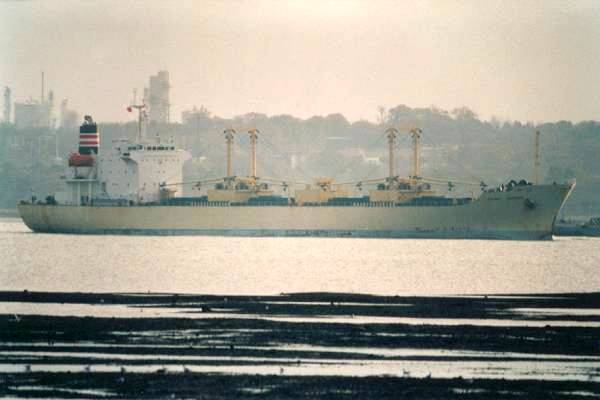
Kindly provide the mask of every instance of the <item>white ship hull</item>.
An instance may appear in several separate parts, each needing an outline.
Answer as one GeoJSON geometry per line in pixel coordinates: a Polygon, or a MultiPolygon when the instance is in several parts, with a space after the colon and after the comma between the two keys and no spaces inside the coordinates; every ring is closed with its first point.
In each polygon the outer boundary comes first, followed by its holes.
{"type": "Polygon", "coordinates": [[[32,230],[38,232],[104,234],[198,235],[267,236],[307,236],[362,237],[473,238],[534,240],[551,239],[555,218],[572,189],[572,185],[543,185],[518,187],[508,192],[485,193],[478,199],[468,204],[447,206],[398,206],[394,207],[356,206],[204,206],[79,206],[19,204],[18,208],[24,222],[32,230]]]}

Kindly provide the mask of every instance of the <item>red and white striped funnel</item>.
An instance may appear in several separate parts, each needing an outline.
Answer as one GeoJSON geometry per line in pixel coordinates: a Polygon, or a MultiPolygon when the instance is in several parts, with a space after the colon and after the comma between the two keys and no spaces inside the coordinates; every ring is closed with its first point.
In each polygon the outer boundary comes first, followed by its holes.
{"type": "Polygon", "coordinates": [[[98,154],[99,147],[100,143],[100,138],[97,126],[90,115],[85,115],[83,124],[80,126],[79,145],[79,154],[83,155],[98,154]]]}

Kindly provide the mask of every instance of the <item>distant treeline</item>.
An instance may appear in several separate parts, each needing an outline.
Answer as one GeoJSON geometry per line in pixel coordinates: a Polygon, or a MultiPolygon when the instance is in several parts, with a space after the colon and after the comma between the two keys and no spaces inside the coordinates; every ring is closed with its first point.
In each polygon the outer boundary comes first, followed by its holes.
{"type": "MultiPolygon", "coordinates": [[[[247,130],[254,127],[260,130],[258,145],[258,175],[300,181],[311,181],[314,177],[330,176],[341,182],[387,176],[387,140],[383,131],[392,125],[406,132],[412,127],[422,128],[422,176],[480,182],[495,186],[513,179],[533,179],[534,131],[541,130],[541,179],[546,182],[577,179],[577,188],[565,211],[568,216],[600,214],[600,122],[588,121],[575,124],[568,121],[538,124],[496,120],[484,121],[468,108],[459,108],[449,112],[436,108],[413,108],[400,105],[389,110],[379,108],[377,122],[359,121],[351,123],[341,113],[301,119],[288,115],[270,116],[252,113],[229,119],[213,116],[204,107],[183,122],[166,125],[149,124],[147,136],[173,141],[190,152],[193,157],[184,170],[185,180],[199,180],[222,176],[225,172],[225,148],[223,130],[232,127],[237,130],[234,167],[236,175],[246,175],[249,169],[249,150],[247,130]]],[[[33,192],[40,198],[57,190],[69,152],[77,150],[77,127],[55,129],[17,129],[11,124],[0,125],[0,208],[12,208],[19,199],[30,197],[33,192]]],[[[112,140],[124,137],[135,138],[136,123],[100,123],[101,151],[109,149],[112,140]]],[[[401,134],[398,142],[397,173],[408,176],[411,156],[411,142],[408,134],[401,134]]],[[[462,188],[458,186],[452,190],[456,195],[480,191],[478,187],[462,188]]],[[[449,188],[441,186],[439,191],[446,192],[449,188]]]]}

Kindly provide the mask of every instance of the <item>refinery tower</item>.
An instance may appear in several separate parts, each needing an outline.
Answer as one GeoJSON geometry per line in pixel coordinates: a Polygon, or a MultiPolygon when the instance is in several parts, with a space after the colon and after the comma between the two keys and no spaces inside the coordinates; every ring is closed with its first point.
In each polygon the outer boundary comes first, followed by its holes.
{"type": "Polygon", "coordinates": [[[144,89],[144,99],[148,107],[148,118],[150,122],[165,123],[169,123],[170,119],[169,115],[170,111],[169,94],[170,87],[168,71],[159,71],[156,75],[150,76],[149,87],[144,89]]]}

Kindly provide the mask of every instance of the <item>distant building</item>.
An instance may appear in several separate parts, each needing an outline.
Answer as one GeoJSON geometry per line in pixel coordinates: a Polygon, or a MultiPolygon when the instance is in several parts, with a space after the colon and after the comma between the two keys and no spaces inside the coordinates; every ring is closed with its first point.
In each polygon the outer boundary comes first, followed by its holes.
{"type": "Polygon", "coordinates": [[[50,128],[52,123],[52,106],[50,102],[46,101],[42,103],[31,100],[23,103],[15,103],[14,116],[16,127],[21,129],[26,128],[50,128]]]}
{"type": "Polygon", "coordinates": [[[169,114],[170,110],[169,95],[170,86],[169,79],[169,75],[168,71],[159,71],[158,74],[150,77],[149,87],[144,90],[144,96],[149,109],[148,116],[150,122],[167,123],[169,122],[169,114]]]}
{"type": "Polygon", "coordinates": [[[190,110],[186,110],[182,112],[182,124],[186,125],[187,124],[197,123],[198,121],[210,118],[210,111],[202,105],[199,109],[195,106],[190,110]]]}
{"type": "Polygon", "coordinates": [[[44,74],[42,71],[41,80],[41,94],[39,102],[31,98],[27,101],[23,103],[15,103],[14,112],[14,116],[15,126],[20,129],[27,128],[53,128],[55,124],[53,117],[54,99],[54,95],[52,90],[49,91],[47,97],[45,96],[44,83],[44,74]]]}

